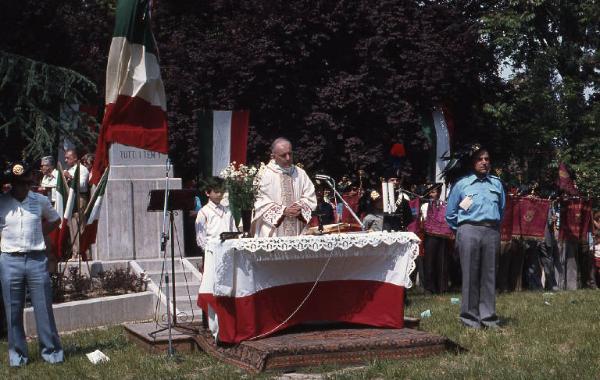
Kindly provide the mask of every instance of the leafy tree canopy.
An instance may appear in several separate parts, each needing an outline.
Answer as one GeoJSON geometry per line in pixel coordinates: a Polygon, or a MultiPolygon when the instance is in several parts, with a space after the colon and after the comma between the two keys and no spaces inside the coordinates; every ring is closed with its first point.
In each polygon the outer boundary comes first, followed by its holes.
{"type": "Polygon", "coordinates": [[[41,2],[25,1],[3,1],[0,23],[6,30],[0,39],[0,132],[3,137],[3,148],[0,153],[0,159],[22,159],[35,160],[41,156],[56,153],[60,136],[65,136],[80,147],[93,148],[96,134],[87,126],[96,122],[85,115],[71,109],[73,105],[101,104],[97,87],[101,87],[104,81],[104,70],[112,25],[109,14],[115,1],[100,1],[50,0],[41,2]]]}
{"type": "Polygon", "coordinates": [[[75,143],[80,145],[93,140],[94,135],[91,129],[77,127],[90,123],[85,117],[68,109],[71,105],[86,102],[87,94],[95,92],[96,86],[83,76],[71,70],[0,51],[0,132],[6,140],[2,153],[5,159],[37,159],[44,155],[55,152],[60,136],[67,136],[75,143]],[[64,114],[76,116],[65,120],[64,114]],[[63,115],[61,120],[61,110],[63,115]]]}
{"type": "Polygon", "coordinates": [[[553,0],[537,0],[533,1],[501,1],[488,8],[482,18],[482,36],[494,50],[498,62],[509,68],[509,78],[495,100],[484,107],[490,122],[497,125],[495,140],[502,148],[502,156],[505,161],[512,161],[529,180],[544,182],[551,186],[557,173],[557,161],[565,161],[575,168],[579,179],[578,184],[584,191],[597,195],[600,182],[600,142],[598,132],[600,109],[600,52],[598,48],[600,44],[600,7],[597,1],[586,1],[568,2],[553,0]]]}
{"type": "Polygon", "coordinates": [[[322,1],[268,2],[256,0],[244,2],[222,1],[200,4],[194,1],[161,2],[155,14],[155,34],[160,46],[161,61],[169,101],[173,153],[178,154],[177,161],[187,164],[191,171],[197,170],[197,144],[193,144],[195,124],[193,109],[250,109],[252,129],[250,152],[253,160],[266,160],[267,146],[273,138],[283,134],[294,142],[298,160],[309,169],[325,169],[336,175],[363,167],[380,175],[386,167],[389,148],[394,142],[404,141],[410,154],[415,152],[413,174],[419,175],[426,159],[417,155],[429,146],[421,131],[421,117],[437,105],[446,104],[455,109],[458,120],[469,122],[473,108],[494,72],[492,57],[478,38],[478,24],[467,18],[459,8],[450,5],[420,4],[395,0],[372,2],[322,1]]]}
{"type": "MultiPolygon", "coordinates": [[[[361,168],[380,175],[386,169],[388,148],[395,142],[405,142],[411,161],[410,173],[422,177],[429,142],[422,130],[423,117],[436,105],[446,105],[452,112],[456,125],[456,145],[474,141],[483,142],[514,178],[519,171],[524,180],[553,183],[559,159],[574,167],[581,187],[595,195],[600,188],[599,93],[599,44],[600,6],[593,0],[570,2],[555,0],[507,0],[490,2],[478,0],[413,1],[383,0],[379,2],[331,0],[312,1],[216,0],[209,2],[163,0],[154,3],[154,27],[168,99],[171,151],[181,176],[188,177],[198,174],[198,139],[194,112],[199,109],[249,109],[251,113],[250,157],[252,161],[266,160],[268,143],[281,134],[295,141],[297,159],[310,169],[324,169],[335,175],[361,168]],[[499,67],[507,67],[501,79],[499,67]]],[[[44,77],[50,68],[42,69],[42,62],[63,73],[48,92],[42,82],[34,87],[36,96],[6,100],[5,94],[26,94],[29,74],[2,74],[0,78],[13,78],[2,84],[2,124],[6,126],[20,112],[27,143],[45,136],[39,125],[52,127],[60,108],[40,103],[36,107],[52,117],[37,125],[35,114],[14,105],[46,99],[44,94],[56,94],[56,105],[73,100],[102,104],[102,91],[88,97],[91,86],[74,72],[85,75],[102,90],[114,16],[115,0],[50,0],[42,2],[24,0],[5,4],[0,20],[7,31],[0,40],[4,59],[22,59],[25,67],[34,68],[36,80],[44,77]],[[59,89],[69,82],[75,90],[68,96],[59,89]],[[76,71],[61,71],[56,65],[76,71]]]]}

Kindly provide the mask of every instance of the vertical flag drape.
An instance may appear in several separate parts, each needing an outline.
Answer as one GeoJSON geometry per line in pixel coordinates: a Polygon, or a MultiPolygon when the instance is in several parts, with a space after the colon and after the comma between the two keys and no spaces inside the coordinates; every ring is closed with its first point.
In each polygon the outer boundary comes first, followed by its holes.
{"type": "Polygon", "coordinates": [[[63,258],[69,245],[70,230],[69,227],[69,220],[65,220],[64,215],[69,192],[63,173],[62,165],[58,162],[58,174],[56,188],[56,197],[54,207],[61,219],[59,228],[52,231],[50,238],[52,242],[52,248],[54,256],[59,260],[63,258]]]}
{"type": "Polygon", "coordinates": [[[150,0],[119,0],[117,4],[115,27],[109,53],[106,76],[106,88],[105,111],[97,146],[92,178],[93,182],[97,184],[108,163],[108,149],[110,144],[114,142],[162,153],[168,153],[168,144],[166,103],[164,87],[161,77],[156,43],[151,31],[150,0]]]}
{"type": "MultiPolygon", "coordinates": [[[[69,252],[70,232],[69,224],[78,204],[78,193],[80,170],[80,164],[77,164],[77,166],[70,184],[66,198],[61,197],[61,202],[65,198],[63,214],[59,214],[62,218],[61,220],[57,247],[61,259],[65,254],[69,252]]],[[[57,193],[57,202],[58,204],[59,197],[57,193]]]]}
{"type": "Polygon", "coordinates": [[[100,216],[100,212],[106,189],[106,186],[108,178],[109,168],[107,168],[101,178],[99,183],[86,208],[84,215],[85,224],[80,238],[80,242],[79,246],[80,254],[83,260],[88,260],[87,251],[96,241],[98,225],[98,221],[100,216]]]}
{"type": "Polygon", "coordinates": [[[244,110],[240,111],[197,111],[198,129],[200,148],[200,171],[203,176],[218,176],[223,169],[231,162],[242,163],[246,163],[248,137],[249,111],[244,110]]]}
{"type": "MultiPolygon", "coordinates": [[[[442,159],[442,157],[450,153],[450,135],[448,125],[444,113],[441,108],[436,108],[432,113],[435,128],[436,136],[435,152],[436,156],[435,179],[438,182],[442,177],[442,173],[448,162],[442,159]]],[[[445,201],[446,195],[446,185],[444,184],[440,192],[440,199],[445,201]]]]}

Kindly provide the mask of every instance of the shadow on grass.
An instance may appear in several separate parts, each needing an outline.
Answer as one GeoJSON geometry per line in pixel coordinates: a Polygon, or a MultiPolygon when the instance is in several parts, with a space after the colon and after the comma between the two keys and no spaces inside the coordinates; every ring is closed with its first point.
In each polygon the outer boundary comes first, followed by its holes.
{"type": "Polygon", "coordinates": [[[510,317],[502,317],[504,318],[500,318],[499,325],[500,328],[509,327],[518,327],[519,324],[517,319],[510,317]]]}
{"type": "Polygon", "coordinates": [[[97,343],[92,343],[85,345],[67,345],[63,348],[65,355],[69,357],[82,356],[88,353],[92,352],[96,350],[101,350],[101,351],[115,348],[116,346],[115,344],[108,342],[95,342],[97,343]]]}
{"type": "Polygon", "coordinates": [[[446,338],[445,345],[446,350],[450,353],[458,355],[461,354],[469,352],[467,349],[450,340],[451,339],[446,338]]]}
{"type": "Polygon", "coordinates": [[[130,344],[124,337],[119,336],[115,336],[108,339],[104,337],[98,337],[92,340],[84,339],[78,342],[73,342],[63,343],[63,349],[66,356],[74,357],[75,356],[81,356],[96,350],[122,349],[130,344]]]}

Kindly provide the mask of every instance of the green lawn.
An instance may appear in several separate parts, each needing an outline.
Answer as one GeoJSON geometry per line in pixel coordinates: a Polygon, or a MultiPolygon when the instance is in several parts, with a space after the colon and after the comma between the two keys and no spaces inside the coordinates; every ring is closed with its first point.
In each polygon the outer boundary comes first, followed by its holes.
{"type": "MultiPolygon", "coordinates": [[[[349,379],[392,378],[436,378],[557,379],[600,379],[600,292],[591,289],[551,294],[535,292],[514,293],[498,296],[497,311],[506,324],[500,330],[473,330],[460,327],[457,317],[459,306],[450,304],[450,297],[457,295],[429,296],[411,293],[411,303],[407,310],[407,316],[417,316],[426,309],[431,309],[432,317],[422,320],[421,329],[444,335],[467,350],[461,353],[449,353],[428,358],[399,361],[378,361],[361,368],[342,371],[338,368],[326,367],[305,371],[325,373],[327,378],[349,379]]],[[[65,364],[52,366],[45,364],[39,358],[35,341],[30,345],[32,361],[27,367],[20,369],[7,369],[6,341],[0,341],[0,378],[47,379],[64,379],[83,378],[106,379],[210,378],[221,379],[247,377],[244,372],[215,360],[202,353],[181,355],[175,360],[168,360],[162,355],[151,355],[128,343],[120,326],[62,336],[68,360],[65,364]],[[111,358],[110,363],[95,365],[90,364],[84,354],[99,348],[111,358]]],[[[274,374],[260,375],[268,379],[274,374]]]]}

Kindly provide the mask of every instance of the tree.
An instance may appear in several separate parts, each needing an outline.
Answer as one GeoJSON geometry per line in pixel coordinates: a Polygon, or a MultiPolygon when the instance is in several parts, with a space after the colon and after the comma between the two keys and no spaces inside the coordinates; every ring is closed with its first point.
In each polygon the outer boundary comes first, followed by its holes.
{"type": "Polygon", "coordinates": [[[600,22],[600,6],[594,1],[567,2],[554,0],[538,0],[534,1],[501,1],[488,8],[483,18],[483,35],[495,52],[498,62],[507,62],[514,72],[496,101],[489,104],[485,109],[492,122],[498,126],[496,137],[503,150],[503,159],[519,159],[529,180],[542,180],[540,173],[552,171],[557,174],[557,160],[564,160],[575,168],[580,179],[579,184],[584,190],[597,196],[600,183],[600,164],[598,128],[600,78],[599,61],[600,32],[597,27],[600,22]]]}
{"type": "Polygon", "coordinates": [[[2,160],[36,159],[55,151],[61,136],[66,136],[76,143],[82,144],[86,141],[93,141],[94,133],[88,128],[78,128],[79,125],[88,125],[87,115],[74,112],[75,119],[61,120],[61,111],[73,104],[79,104],[85,101],[87,94],[95,92],[96,86],[83,76],[71,70],[0,51],[0,133],[4,133],[6,143],[2,151],[2,160]]]}
{"type": "Polygon", "coordinates": [[[95,143],[94,133],[86,126],[91,122],[85,114],[73,113],[74,120],[61,120],[61,112],[76,104],[99,104],[97,83],[103,83],[104,71],[97,68],[105,66],[107,49],[110,42],[110,29],[100,38],[102,26],[107,24],[111,1],[85,2],[71,0],[63,1],[53,0],[39,2],[27,1],[3,2],[0,22],[9,32],[4,33],[0,41],[0,123],[5,142],[1,154],[3,159],[36,159],[43,155],[54,153],[57,149],[59,135],[65,135],[82,147],[95,143]],[[98,45],[105,45],[105,49],[97,49],[98,45]]]}
{"type": "MultiPolygon", "coordinates": [[[[180,176],[193,177],[199,171],[195,111],[199,109],[250,109],[251,115],[250,161],[266,160],[268,143],[275,137],[283,135],[293,140],[298,159],[310,170],[323,169],[336,176],[363,167],[373,174],[385,174],[389,148],[395,142],[404,141],[412,164],[405,169],[419,179],[425,177],[428,141],[422,130],[422,115],[430,113],[433,106],[444,105],[450,108],[455,117],[461,139],[470,139],[483,123],[480,110],[490,88],[495,87],[495,63],[490,52],[480,39],[478,20],[458,2],[382,0],[378,2],[333,0],[301,0],[293,2],[254,0],[245,1],[219,0],[208,2],[163,0],[155,3],[153,15],[155,36],[158,43],[161,68],[167,94],[171,153],[180,176]]],[[[15,34],[0,44],[0,48],[35,59],[75,70],[89,78],[102,90],[106,60],[114,18],[114,0],[50,0],[42,3],[24,0],[8,4],[0,18],[15,34]]]]}
{"type": "MultiPolygon", "coordinates": [[[[159,45],[170,110],[172,148],[176,161],[190,173],[197,170],[197,145],[192,145],[195,129],[193,111],[198,108],[213,109],[247,108],[251,110],[251,160],[265,160],[268,145],[275,136],[284,135],[294,141],[298,159],[310,170],[322,168],[336,175],[362,167],[382,175],[389,148],[393,142],[403,140],[417,159],[427,145],[421,130],[420,116],[440,104],[447,104],[456,109],[459,121],[468,125],[484,84],[493,74],[492,57],[478,40],[478,25],[466,17],[458,7],[431,4],[421,5],[394,0],[381,1],[374,5],[370,2],[325,1],[268,2],[255,0],[246,2],[218,1],[200,5],[196,2],[162,2],[155,13],[155,32],[159,45]]],[[[414,174],[420,173],[419,160],[414,160],[414,174]]]]}

